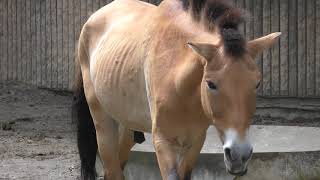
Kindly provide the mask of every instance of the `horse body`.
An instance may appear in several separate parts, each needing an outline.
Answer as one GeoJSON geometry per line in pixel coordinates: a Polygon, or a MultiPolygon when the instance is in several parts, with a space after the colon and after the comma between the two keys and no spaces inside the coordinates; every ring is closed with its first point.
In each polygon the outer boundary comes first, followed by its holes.
{"type": "MultiPolygon", "coordinates": [[[[85,97],[88,103],[95,127],[98,149],[104,166],[105,176],[111,179],[123,179],[122,170],[128,157],[129,152],[134,143],[133,138],[133,131],[140,131],[153,133],[153,141],[163,179],[190,179],[190,175],[205,139],[207,127],[211,124],[215,125],[224,144],[226,164],[229,172],[243,174],[252,153],[251,147],[245,139],[250,117],[253,113],[255,108],[255,97],[251,86],[258,80],[257,70],[252,59],[264,49],[270,46],[278,35],[273,35],[248,44],[248,51],[252,56],[245,54],[236,58],[232,55],[225,55],[227,46],[223,47],[223,36],[216,25],[197,22],[185,8],[187,0],[165,0],[158,7],[142,2],[134,0],[116,0],[93,14],[86,23],[81,32],[78,49],[79,63],[81,70],[82,78],[78,88],[83,86],[85,97]],[[221,93],[209,92],[208,87],[215,87],[212,81],[219,82],[221,93]],[[190,42],[203,42],[200,44],[188,43],[190,42]],[[235,152],[232,148],[240,150],[235,152]]],[[[80,156],[83,166],[92,172],[92,163],[86,157],[85,151],[79,148],[80,156]]],[[[80,138],[77,143],[82,143],[80,138]]]]}
{"type": "MultiPolygon", "coordinates": [[[[181,7],[173,9],[177,12],[168,12],[156,11],[154,6],[138,1],[115,1],[90,18],[86,24],[90,30],[91,22],[99,25],[103,31],[100,35],[95,37],[88,49],[90,60],[90,75],[95,91],[96,96],[106,112],[122,124],[134,130],[138,130],[146,132],[151,132],[152,122],[150,114],[151,102],[151,97],[156,97],[161,101],[166,99],[172,102],[165,102],[165,106],[169,109],[176,109],[180,106],[182,110],[176,110],[175,114],[181,112],[188,117],[191,115],[196,114],[195,120],[199,121],[201,110],[194,107],[201,107],[199,86],[202,78],[202,72],[198,70],[198,81],[194,82],[194,86],[187,87],[190,80],[185,73],[188,71],[189,75],[194,79],[194,73],[190,70],[195,70],[194,66],[200,65],[195,59],[196,55],[185,61],[186,57],[190,56],[191,51],[186,45],[187,42],[196,38],[200,40],[199,35],[196,30],[197,26],[191,27],[192,22],[190,19],[188,29],[182,29],[176,16],[178,10],[182,11],[181,7]],[[177,99],[183,93],[193,93],[182,99],[177,99]],[[107,19],[104,18],[115,12],[118,13],[107,19]],[[173,57],[181,53],[183,57],[173,57]],[[164,94],[171,97],[158,97],[164,94]],[[157,88],[156,92],[150,89],[157,88]],[[194,92],[181,92],[190,90],[194,92]],[[158,24],[149,22],[161,22],[158,24]],[[190,107],[182,107],[183,104],[190,107]],[[175,19],[179,23],[174,23],[175,19]],[[152,94],[147,95],[147,91],[152,94]],[[176,77],[177,72],[180,76],[176,77]],[[162,87],[166,87],[163,89],[158,89],[162,87]],[[192,33],[189,28],[193,29],[192,33]]],[[[203,40],[214,39],[211,35],[207,34],[203,36],[203,40]]],[[[183,21],[187,21],[183,17],[179,17],[183,21]]],[[[93,30],[100,29],[95,26],[93,30]]]]}
{"type": "MultiPolygon", "coordinates": [[[[97,28],[96,23],[103,31],[98,38],[92,41],[92,45],[88,49],[90,59],[89,66],[90,76],[96,95],[104,110],[114,119],[134,130],[151,132],[151,123],[149,110],[146,92],[146,88],[143,67],[147,52],[148,38],[145,34],[149,29],[134,30],[139,26],[139,21],[145,21],[142,15],[153,9],[151,5],[145,3],[133,1],[115,1],[101,10],[95,15],[91,16],[85,26],[90,28],[91,25],[94,32],[97,28]],[[112,13],[112,17],[108,16],[112,13]]],[[[90,32],[90,35],[95,34],[90,32]]]]}

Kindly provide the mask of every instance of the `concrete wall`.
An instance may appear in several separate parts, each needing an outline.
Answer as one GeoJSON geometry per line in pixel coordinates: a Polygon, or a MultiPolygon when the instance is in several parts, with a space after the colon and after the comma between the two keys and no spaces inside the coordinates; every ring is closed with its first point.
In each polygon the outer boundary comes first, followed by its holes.
{"type": "MultiPolygon", "coordinates": [[[[200,154],[197,164],[192,173],[192,179],[201,180],[268,180],[299,180],[303,179],[308,180],[317,180],[320,178],[320,174],[319,170],[320,166],[319,152],[299,152],[277,153],[262,153],[254,154],[252,159],[249,164],[248,168],[248,172],[246,176],[236,178],[230,175],[226,172],[222,154],[200,154]]],[[[132,152],[131,156],[125,169],[125,175],[126,179],[131,180],[143,179],[148,180],[161,180],[161,176],[154,153],[136,152],[132,152]]]]}
{"type": "MultiPolygon", "coordinates": [[[[71,88],[74,74],[74,55],[76,42],[81,28],[87,17],[100,7],[110,2],[110,0],[0,0],[0,80],[15,80],[33,84],[42,87],[52,88],[60,90],[67,90],[71,88]]],[[[236,5],[245,8],[251,15],[241,30],[249,40],[274,31],[282,31],[283,35],[277,44],[270,50],[264,53],[257,61],[263,75],[263,82],[258,94],[267,97],[320,97],[320,37],[316,35],[320,33],[320,0],[263,0],[234,0],[236,5]]],[[[148,0],[152,3],[158,4],[160,0],[148,0]]]]}

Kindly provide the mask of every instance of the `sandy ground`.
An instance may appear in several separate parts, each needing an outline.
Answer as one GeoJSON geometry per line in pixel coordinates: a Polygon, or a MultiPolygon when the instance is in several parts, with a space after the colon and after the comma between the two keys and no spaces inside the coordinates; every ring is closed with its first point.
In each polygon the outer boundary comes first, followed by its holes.
{"type": "Polygon", "coordinates": [[[42,90],[29,86],[13,83],[0,84],[0,179],[18,179],[47,180],[52,179],[57,180],[68,179],[78,179],[79,173],[79,163],[76,145],[74,126],[71,121],[70,107],[72,98],[69,94],[59,94],[52,91],[42,90]]]}
{"type": "MultiPolygon", "coordinates": [[[[6,179],[58,180],[69,179],[67,180],[79,179],[79,160],[77,152],[75,127],[71,120],[71,105],[72,97],[70,93],[58,92],[41,89],[31,86],[11,82],[7,83],[0,83],[0,180],[6,179]]],[[[315,126],[320,127],[320,115],[316,113],[316,119],[302,120],[289,121],[283,118],[273,118],[269,116],[264,117],[257,115],[254,121],[255,124],[284,125],[292,125],[315,126]]],[[[295,110],[290,110],[298,114],[300,113],[295,110]]],[[[287,116],[281,112],[282,115],[287,116]]]]}

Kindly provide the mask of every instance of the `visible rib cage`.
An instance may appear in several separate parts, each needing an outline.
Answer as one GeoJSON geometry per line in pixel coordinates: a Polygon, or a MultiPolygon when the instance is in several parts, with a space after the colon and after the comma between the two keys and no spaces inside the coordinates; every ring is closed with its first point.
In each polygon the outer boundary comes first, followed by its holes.
{"type": "Polygon", "coordinates": [[[184,9],[189,12],[192,16],[194,20],[204,24],[209,31],[213,31],[216,26],[223,39],[226,53],[233,56],[239,56],[243,54],[245,50],[245,39],[238,29],[239,25],[245,21],[243,15],[242,10],[234,6],[230,1],[226,0],[181,0],[183,4],[184,9]]]}

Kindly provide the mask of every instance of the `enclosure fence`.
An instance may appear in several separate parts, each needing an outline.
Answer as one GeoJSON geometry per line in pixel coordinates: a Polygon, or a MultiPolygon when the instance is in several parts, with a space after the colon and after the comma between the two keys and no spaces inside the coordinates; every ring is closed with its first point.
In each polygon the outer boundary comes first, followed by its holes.
{"type": "MultiPolygon", "coordinates": [[[[81,28],[87,19],[94,11],[110,2],[106,0],[0,0],[0,81],[14,80],[36,85],[36,86],[62,90],[70,90],[74,79],[74,65],[75,49],[81,28]]],[[[262,84],[259,90],[259,95],[266,97],[320,97],[320,0],[234,0],[235,4],[246,9],[250,14],[247,22],[241,28],[247,39],[252,39],[272,32],[281,31],[282,35],[276,45],[262,55],[257,61],[259,67],[262,73],[262,84]]],[[[148,1],[158,5],[159,1],[148,1]]]]}

